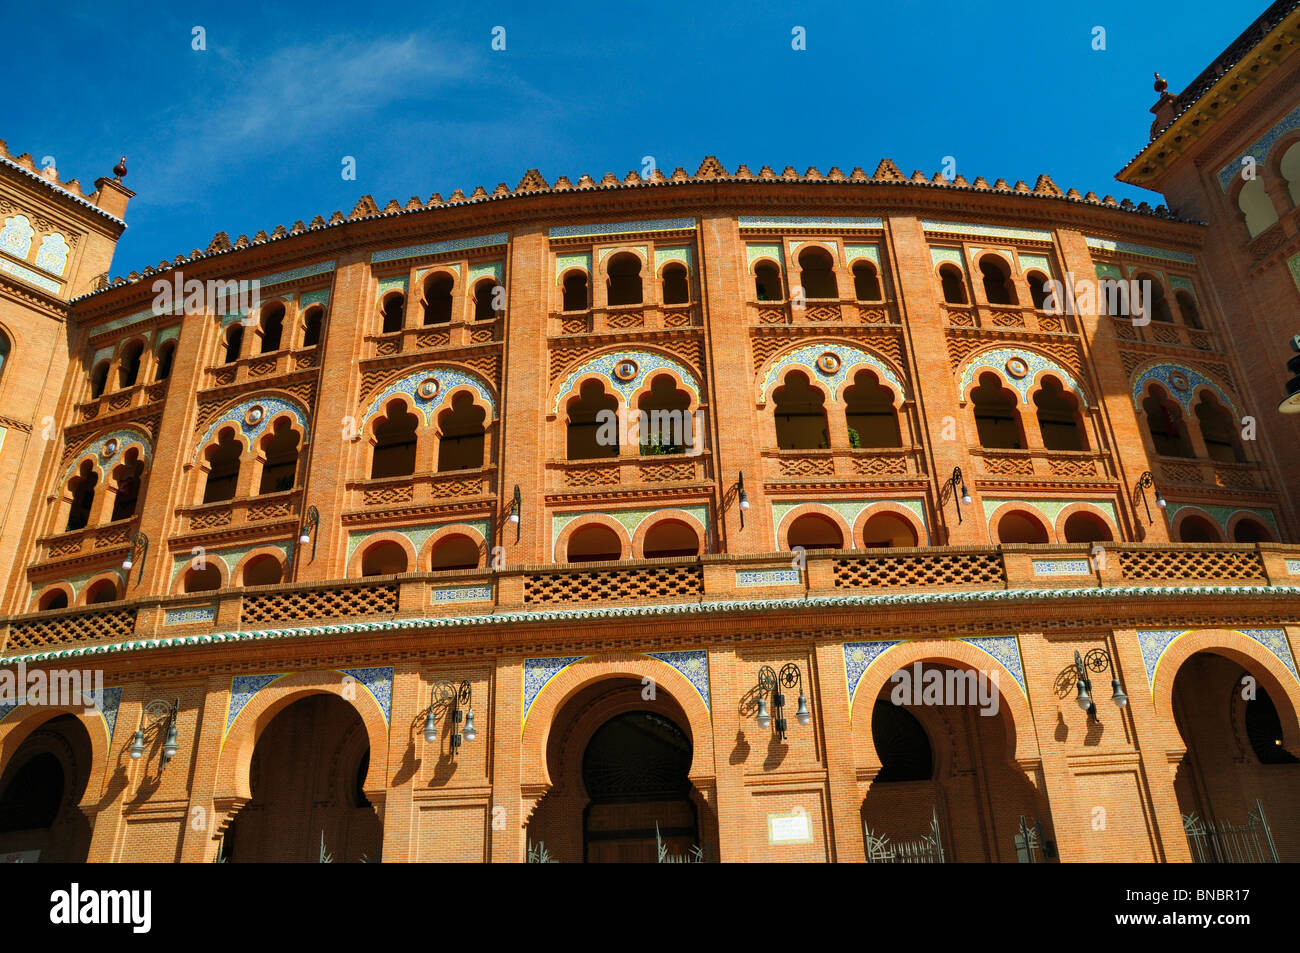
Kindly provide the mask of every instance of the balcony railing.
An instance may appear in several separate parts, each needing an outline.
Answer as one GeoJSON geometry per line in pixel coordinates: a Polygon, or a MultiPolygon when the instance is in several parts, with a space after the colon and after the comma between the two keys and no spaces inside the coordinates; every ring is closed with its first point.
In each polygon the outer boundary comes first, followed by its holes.
{"type": "Polygon", "coordinates": [[[898,308],[892,301],[862,302],[852,299],[806,299],[803,308],[796,308],[791,301],[752,301],[748,303],[751,324],[764,325],[811,325],[831,323],[886,325],[900,323],[898,308]]]}
{"type": "Polygon", "coordinates": [[[1030,331],[1056,333],[1074,333],[1077,328],[1074,317],[1067,314],[1055,314],[1029,307],[1009,305],[966,305],[944,304],[945,321],[949,326],[1014,331],[1030,331]]]}
{"type": "Polygon", "coordinates": [[[547,490],[553,492],[586,488],[657,485],[677,485],[701,482],[709,479],[711,455],[707,452],[696,455],[680,454],[623,456],[589,460],[552,460],[547,463],[547,490]]]}
{"type": "Polygon", "coordinates": [[[493,493],[492,477],[496,467],[488,467],[358,481],[348,483],[348,509],[354,512],[420,505],[456,499],[482,497],[493,493]]]}
{"type": "Polygon", "coordinates": [[[126,389],[105,393],[98,398],[76,405],[74,424],[93,420],[109,415],[148,405],[162,400],[166,396],[169,380],[150,383],[138,383],[126,389]]]}
{"type": "Polygon", "coordinates": [[[1195,329],[1179,324],[1152,321],[1144,325],[1135,325],[1130,317],[1112,316],[1112,320],[1116,333],[1121,339],[1161,345],[1182,347],[1203,351],[1221,352],[1216,335],[1213,332],[1195,329]]]}
{"type": "Polygon", "coordinates": [[[860,481],[864,479],[896,480],[919,476],[922,472],[922,447],[912,446],[899,448],[883,448],[796,450],[771,449],[763,451],[766,483],[777,483],[803,480],[836,479],[860,481]]]}
{"type": "Polygon", "coordinates": [[[453,347],[464,347],[490,343],[502,340],[504,324],[504,312],[496,318],[488,320],[469,320],[463,319],[445,323],[410,327],[397,331],[366,336],[366,357],[389,357],[402,354],[453,347]]]}
{"type": "Polygon", "coordinates": [[[666,305],[637,304],[566,312],[551,313],[551,335],[671,330],[702,325],[700,306],[694,304],[666,305]]]}
{"type": "Polygon", "coordinates": [[[1159,458],[1159,472],[1164,486],[1172,485],[1221,488],[1244,490],[1267,490],[1270,484],[1264,466],[1254,462],[1239,463],[1163,456],[1159,458]]]}
{"type": "Polygon", "coordinates": [[[138,520],[133,516],[109,524],[47,536],[39,540],[38,562],[69,559],[84,555],[108,553],[130,545],[138,520]]]}
{"type": "Polygon", "coordinates": [[[295,518],[298,513],[301,488],[293,490],[204,504],[178,509],[177,516],[180,522],[178,533],[182,535],[214,531],[226,531],[258,525],[265,525],[295,518]]]}
{"type": "Polygon", "coordinates": [[[970,448],[970,454],[977,462],[976,472],[979,476],[1000,478],[1017,477],[1079,481],[1106,481],[1115,479],[1114,464],[1109,454],[1099,451],[1065,451],[1036,448],[1028,449],[990,449],[976,446],[970,448]]]}
{"type": "Polygon", "coordinates": [[[317,347],[295,350],[284,349],[273,352],[251,355],[230,363],[208,368],[206,372],[206,387],[211,388],[271,379],[317,366],[319,358],[317,347]]]}
{"type": "MultiPolygon", "coordinates": [[[[718,555],[582,564],[519,566],[498,571],[464,570],[209,591],[18,615],[0,619],[0,645],[9,656],[59,648],[203,633],[243,632],[355,620],[373,621],[438,618],[453,626],[457,616],[503,613],[516,620],[521,610],[559,609],[586,604],[641,606],[721,602],[733,608],[756,600],[793,599],[807,611],[805,597],[891,593],[1018,591],[1167,586],[1300,587],[1300,546],[1277,544],[1196,544],[1156,545],[1108,543],[1102,560],[1089,544],[811,551],[803,569],[793,569],[789,552],[747,556],[718,555]]],[[[1125,605],[1138,607],[1132,595],[1125,593],[1125,605]]]]}

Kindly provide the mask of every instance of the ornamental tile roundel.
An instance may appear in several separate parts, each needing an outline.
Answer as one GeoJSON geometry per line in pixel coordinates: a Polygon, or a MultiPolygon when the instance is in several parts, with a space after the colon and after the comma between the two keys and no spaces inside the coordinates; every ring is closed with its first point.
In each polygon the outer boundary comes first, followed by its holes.
{"type": "Polygon", "coordinates": [[[309,435],[308,416],[306,411],[297,401],[278,396],[260,395],[245,400],[222,413],[218,420],[209,426],[197,443],[194,453],[195,460],[222,427],[235,425],[250,445],[262,436],[270,423],[284,413],[288,413],[301,428],[305,437],[309,435]]]}
{"type": "Polygon", "coordinates": [[[1027,401],[1029,392],[1042,372],[1049,373],[1056,377],[1079,398],[1082,406],[1087,407],[1088,401],[1085,392],[1073,375],[1058,363],[1035,351],[1019,348],[995,348],[972,355],[964,365],[958,379],[959,397],[963,403],[967,400],[970,388],[981,372],[991,371],[1003,377],[1005,383],[1019,394],[1021,399],[1027,401]]]}
{"type": "Polygon", "coordinates": [[[362,418],[364,424],[380,411],[391,398],[401,395],[409,397],[426,424],[431,422],[433,413],[439,409],[452,391],[459,387],[469,387],[489,410],[492,420],[496,417],[496,402],[485,380],[472,372],[448,367],[425,367],[407,375],[385,386],[369,404],[362,418]]]}
{"type": "Polygon", "coordinates": [[[1165,363],[1151,366],[1142,371],[1134,381],[1132,397],[1135,405],[1140,409],[1147,384],[1153,381],[1161,383],[1167,392],[1183,406],[1184,410],[1190,414],[1197,394],[1203,386],[1215,394],[1223,405],[1235,411],[1234,403],[1221,388],[1206,376],[1188,367],[1165,363]]]}
{"type": "Polygon", "coordinates": [[[64,474],[64,483],[73,476],[86,460],[90,460],[95,468],[102,476],[127,449],[133,446],[139,447],[141,460],[147,463],[151,459],[152,445],[145,433],[132,427],[113,431],[96,439],[87,447],[75,456],[64,474]]]}
{"type": "Polygon", "coordinates": [[[893,389],[901,401],[907,399],[908,391],[895,371],[880,358],[853,345],[823,342],[803,346],[784,354],[769,365],[760,382],[758,397],[760,405],[765,403],[772,390],[784,377],[787,370],[797,368],[806,371],[810,378],[826,386],[833,402],[837,400],[842,385],[851,380],[858,370],[866,368],[874,372],[883,384],[893,389]]]}
{"type": "Polygon", "coordinates": [[[595,375],[604,379],[612,391],[620,396],[625,404],[656,371],[666,370],[674,372],[684,386],[698,402],[700,398],[700,383],[698,377],[680,361],[655,352],[634,350],[608,353],[585,362],[566,376],[556,389],[551,413],[559,414],[561,401],[571,393],[580,379],[588,375],[595,375]]]}

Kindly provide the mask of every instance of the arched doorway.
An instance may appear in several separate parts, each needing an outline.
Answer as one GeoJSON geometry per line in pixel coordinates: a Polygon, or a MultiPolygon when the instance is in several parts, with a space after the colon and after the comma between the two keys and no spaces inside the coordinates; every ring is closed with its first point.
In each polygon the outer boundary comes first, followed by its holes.
{"type": "Polygon", "coordinates": [[[1022,815],[1030,826],[1041,820],[1046,840],[1055,841],[1047,806],[1022,768],[1014,761],[1015,731],[1009,706],[1001,693],[1005,686],[991,683],[987,670],[979,671],[935,661],[925,661],[902,668],[887,680],[869,710],[872,740],[882,768],[868,787],[862,808],[863,827],[896,843],[919,840],[929,834],[933,816],[938,818],[945,858],[950,862],[1016,862],[1016,837],[1022,815]]]}
{"type": "Polygon", "coordinates": [[[590,800],[584,813],[584,859],[588,862],[657,862],[657,835],[674,854],[686,853],[698,840],[696,812],[689,796],[690,739],[672,720],[648,710],[626,712],[603,723],[587,744],[582,767],[583,783],[590,800]]]}
{"type": "Polygon", "coordinates": [[[642,681],[628,677],[610,677],[586,685],[557,709],[548,735],[546,759],[551,785],[528,822],[527,839],[533,845],[544,845],[549,855],[558,862],[656,862],[659,840],[675,857],[684,857],[700,846],[708,857],[716,857],[716,821],[689,778],[695,752],[689,722],[680,704],[659,683],[648,697],[642,681]]]}
{"type": "Polygon", "coordinates": [[[1300,861],[1300,759],[1283,747],[1283,718],[1293,725],[1296,717],[1289,699],[1269,693],[1263,681],[1235,659],[1206,650],[1189,656],[1178,669],[1173,685],[1173,707],[1176,725],[1187,748],[1175,774],[1175,791],[1183,816],[1195,815],[1201,822],[1241,826],[1255,808],[1257,799],[1263,806],[1280,862],[1300,861]]]}
{"type": "Polygon", "coordinates": [[[379,861],[382,842],[382,825],[363,788],[369,767],[370,743],[362,718],[351,705],[334,695],[314,694],[290,703],[265,726],[253,751],[249,775],[252,797],[231,822],[223,840],[222,855],[229,862],[320,862],[322,844],[334,862],[379,861]]]}
{"type": "Polygon", "coordinates": [[[90,823],[79,807],[89,779],[92,745],[86,729],[74,715],[60,715],[46,722],[26,738],[0,774],[0,854],[18,854],[27,862],[86,862],[92,833],[90,823]]]}

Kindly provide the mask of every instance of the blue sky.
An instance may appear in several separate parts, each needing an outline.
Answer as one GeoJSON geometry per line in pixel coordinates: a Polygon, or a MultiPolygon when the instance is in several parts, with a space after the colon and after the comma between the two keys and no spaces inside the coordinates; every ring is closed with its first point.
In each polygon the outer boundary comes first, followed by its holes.
{"type": "Polygon", "coordinates": [[[112,273],[125,273],[207,244],[219,229],[235,237],[350,208],[367,192],[380,203],[518,181],[530,166],[547,176],[638,172],[648,154],[667,172],[680,165],[693,173],[705,154],[717,154],[725,166],[874,169],[882,155],[932,176],[951,154],[961,175],[1029,181],[1045,171],[1062,187],[1160,201],[1154,195],[1113,182],[1113,176],[1146,141],[1156,68],[1178,92],[1266,7],[1265,2],[1182,0],[1069,3],[968,2],[696,3],[582,3],[367,4],[351,1],[269,6],[234,2],[175,5],[7,4],[0,21],[8,46],[9,103],[0,133],[12,152],[54,157],[62,178],[76,176],[87,190],[126,153],[133,198],[112,273]],[[343,156],[356,157],[356,181],[341,178],[343,156]],[[806,51],[791,50],[793,27],[806,28],[806,51]],[[1093,27],[1106,28],[1106,51],[1091,50],[1093,27]],[[195,25],[206,29],[206,52],[190,48],[195,25]],[[506,51],[490,49],[495,26],[505,27],[506,51]]]}

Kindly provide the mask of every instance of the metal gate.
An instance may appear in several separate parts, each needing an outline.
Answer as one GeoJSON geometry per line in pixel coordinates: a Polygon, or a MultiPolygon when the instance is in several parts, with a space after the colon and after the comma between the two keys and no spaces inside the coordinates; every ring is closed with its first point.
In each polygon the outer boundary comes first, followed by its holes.
{"type": "Polygon", "coordinates": [[[1278,857],[1261,801],[1257,797],[1254,808],[1243,825],[1234,826],[1225,821],[1204,823],[1196,814],[1183,815],[1183,824],[1195,863],[1279,863],[1278,857]]]}
{"type": "Polygon", "coordinates": [[[942,846],[937,808],[932,810],[932,821],[930,834],[916,840],[891,843],[889,836],[877,834],[864,825],[866,857],[868,863],[946,863],[942,846]]]}
{"type": "Polygon", "coordinates": [[[1020,863],[1041,863],[1055,859],[1054,843],[1045,839],[1041,819],[1036,817],[1032,826],[1025,816],[1021,815],[1019,819],[1019,828],[1015,838],[1017,858],[1020,863]]]}

